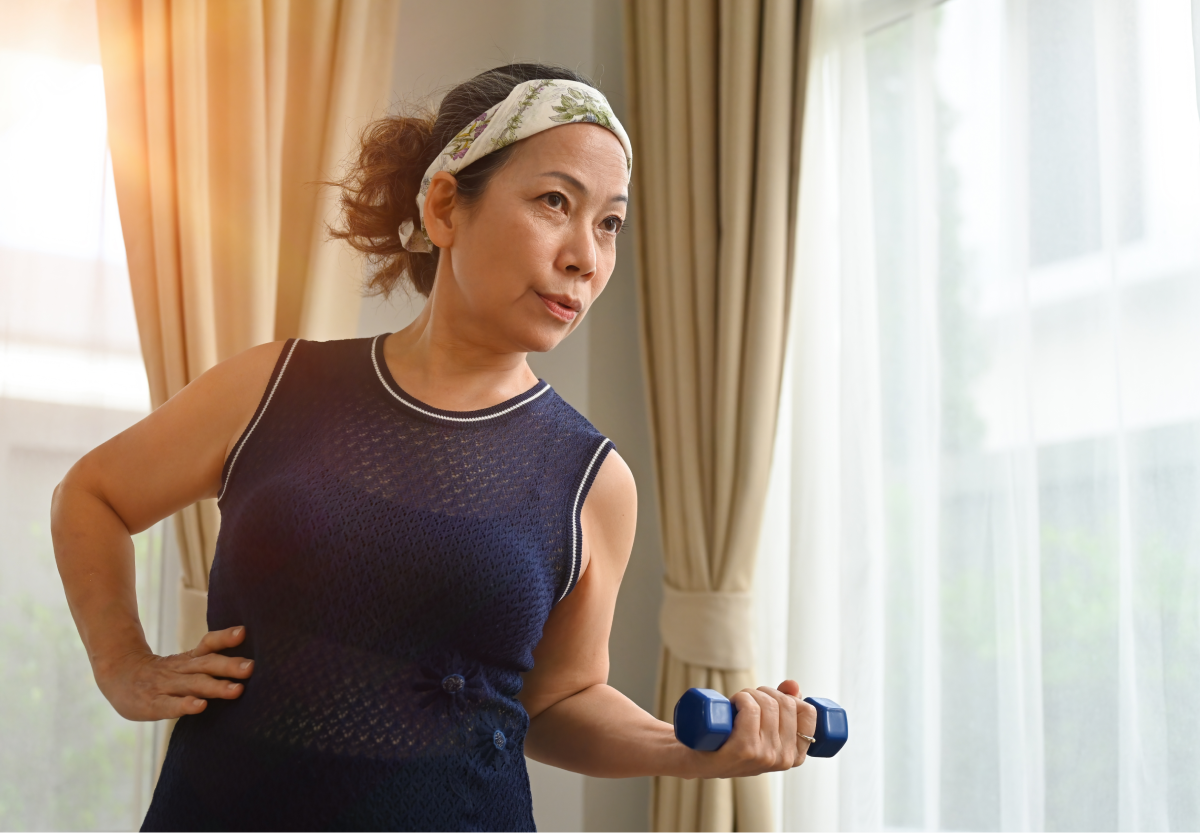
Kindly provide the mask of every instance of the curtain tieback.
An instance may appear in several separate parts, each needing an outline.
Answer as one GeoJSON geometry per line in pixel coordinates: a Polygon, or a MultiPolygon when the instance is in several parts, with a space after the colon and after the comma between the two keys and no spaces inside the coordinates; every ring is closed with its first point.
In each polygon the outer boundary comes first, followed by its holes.
{"type": "Polygon", "coordinates": [[[660,616],[660,630],[664,644],[679,659],[689,664],[724,670],[748,670],[754,665],[753,593],[747,592],[680,591],[664,583],[664,596],[660,616]]]}

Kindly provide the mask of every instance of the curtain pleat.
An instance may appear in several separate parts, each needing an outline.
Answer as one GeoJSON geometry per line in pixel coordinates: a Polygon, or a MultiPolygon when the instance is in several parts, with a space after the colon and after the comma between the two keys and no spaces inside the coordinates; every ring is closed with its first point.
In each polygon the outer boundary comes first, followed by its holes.
{"type": "MultiPolygon", "coordinates": [[[[359,299],[357,265],[341,246],[325,242],[325,225],[335,209],[335,197],[315,184],[337,175],[337,165],[352,150],[356,129],[387,104],[399,3],[381,0],[97,0],[114,176],[141,343],[154,408],[213,365],[259,343],[295,336],[322,339],[353,336],[356,328],[359,299]]],[[[183,564],[179,632],[181,647],[191,647],[206,630],[206,589],[220,520],[215,501],[205,500],[178,513],[175,524],[183,564]]]]}
{"type": "MultiPolygon", "coordinates": [[[[673,603],[663,608],[664,645],[659,668],[657,715],[670,721],[675,701],[689,686],[713,688],[729,694],[758,683],[753,670],[753,639],[742,603],[751,588],[774,437],[785,347],[792,250],[794,244],[808,3],[791,0],[627,0],[625,15],[631,125],[639,161],[634,171],[641,311],[667,581],[673,603]],[[686,663],[671,646],[671,636],[707,629],[721,638],[688,640],[686,663]],[[695,653],[706,641],[726,647],[708,658],[695,653]],[[731,643],[742,660],[732,664],[728,656],[731,643]]],[[[764,830],[773,828],[766,778],[691,781],[662,777],[653,786],[653,830],[764,830]]]]}

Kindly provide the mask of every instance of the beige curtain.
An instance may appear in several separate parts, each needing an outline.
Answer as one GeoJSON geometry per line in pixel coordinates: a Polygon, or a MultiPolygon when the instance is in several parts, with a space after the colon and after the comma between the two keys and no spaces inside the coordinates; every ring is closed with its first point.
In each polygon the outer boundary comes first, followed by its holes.
{"type": "MultiPolygon", "coordinates": [[[[626,0],[627,71],[636,157],[634,186],[642,318],[666,563],[666,585],[661,620],[663,643],[657,695],[658,717],[670,721],[675,701],[689,686],[710,687],[727,693],[764,683],[754,674],[751,590],[779,400],[797,206],[800,133],[810,7],[808,0],[626,0]]],[[[690,781],[656,778],[652,812],[653,830],[769,830],[773,824],[766,778],[690,781]]]]}
{"type": "MultiPolygon", "coordinates": [[[[257,344],[293,336],[322,339],[354,336],[358,311],[358,265],[340,244],[326,243],[324,229],[335,208],[335,195],[313,183],[336,176],[339,162],[352,150],[355,130],[387,105],[399,2],[387,0],[97,0],[114,176],[142,349],[155,408],[217,362],[257,344]]],[[[193,647],[206,630],[206,593],[219,523],[216,501],[206,500],[179,513],[174,520],[183,564],[179,636],[181,647],[193,647]]]]}

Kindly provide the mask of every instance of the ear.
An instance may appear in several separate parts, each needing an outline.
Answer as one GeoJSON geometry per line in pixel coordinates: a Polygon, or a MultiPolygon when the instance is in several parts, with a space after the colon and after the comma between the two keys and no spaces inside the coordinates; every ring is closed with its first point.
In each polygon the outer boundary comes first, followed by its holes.
{"type": "Polygon", "coordinates": [[[448,248],[453,245],[455,232],[452,214],[457,202],[457,182],[453,175],[444,171],[439,171],[432,177],[426,196],[423,213],[426,232],[433,244],[439,248],[448,248]]]}

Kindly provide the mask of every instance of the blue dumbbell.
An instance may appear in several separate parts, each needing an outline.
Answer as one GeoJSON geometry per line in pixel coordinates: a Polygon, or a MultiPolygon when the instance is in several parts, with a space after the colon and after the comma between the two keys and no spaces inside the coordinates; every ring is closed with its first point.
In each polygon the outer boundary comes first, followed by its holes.
{"type": "MultiPolygon", "coordinates": [[[[715,690],[690,688],[680,698],[674,710],[674,726],[677,739],[690,748],[702,751],[714,751],[720,748],[732,731],[736,708],[730,700],[715,690]]],[[[832,700],[808,696],[805,701],[817,709],[817,723],[813,736],[816,740],[808,749],[807,755],[811,757],[834,757],[848,740],[848,723],[845,710],[832,700]]]]}

